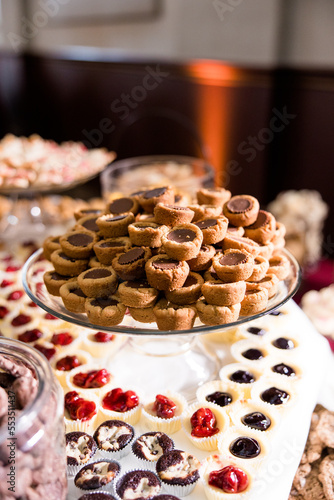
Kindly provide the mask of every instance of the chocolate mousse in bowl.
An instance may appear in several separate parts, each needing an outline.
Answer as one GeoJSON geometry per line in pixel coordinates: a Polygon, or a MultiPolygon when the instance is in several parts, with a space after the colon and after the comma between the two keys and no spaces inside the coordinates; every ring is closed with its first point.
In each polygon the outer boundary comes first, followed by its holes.
{"type": "Polygon", "coordinates": [[[66,458],[64,436],[63,411],[63,398],[61,389],[53,375],[50,365],[42,354],[31,347],[16,340],[0,337],[0,498],[8,500],[65,500],[67,492],[66,467],[66,458]]]}

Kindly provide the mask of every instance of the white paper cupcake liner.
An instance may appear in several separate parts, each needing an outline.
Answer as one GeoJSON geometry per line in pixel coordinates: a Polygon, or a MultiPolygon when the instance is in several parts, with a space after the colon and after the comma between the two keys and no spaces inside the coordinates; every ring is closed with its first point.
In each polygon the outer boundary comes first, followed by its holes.
{"type": "Polygon", "coordinates": [[[134,387],[130,387],[122,388],[123,391],[132,390],[138,395],[139,399],[139,405],[126,412],[119,412],[103,408],[102,403],[105,396],[112,390],[118,386],[115,386],[101,393],[99,400],[99,411],[97,421],[97,426],[107,420],[121,420],[133,426],[139,422],[141,416],[142,406],[142,398],[140,392],[134,387]]]}
{"type": "Polygon", "coordinates": [[[258,385],[261,379],[262,375],[262,371],[253,367],[248,364],[244,362],[245,363],[231,363],[224,366],[219,372],[219,376],[222,381],[227,382],[233,386],[243,391],[244,398],[249,398],[252,390],[254,386],[258,385]],[[254,375],[256,381],[249,383],[241,383],[230,380],[230,375],[239,370],[242,370],[250,372],[254,375]]]}
{"type": "Polygon", "coordinates": [[[186,400],[181,394],[169,391],[164,391],[161,393],[176,403],[180,408],[180,414],[172,418],[168,419],[164,419],[157,416],[151,414],[148,409],[149,406],[152,405],[155,400],[155,395],[147,399],[147,401],[144,405],[142,411],[142,417],[145,424],[150,430],[155,431],[159,431],[164,432],[167,434],[173,434],[181,429],[181,420],[182,416],[188,405],[186,400]]]}
{"type": "MultiPolygon", "coordinates": [[[[88,401],[94,402],[96,406],[96,414],[90,419],[85,421],[79,420],[73,420],[67,417],[68,414],[65,409],[64,423],[65,421],[65,429],[66,433],[77,431],[86,433],[91,435],[94,433],[94,429],[96,425],[98,415],[99,407],[99,401],[97,397],[92,394],[92,395],[87,396],[80,391],[76,391],[79,395],[88,401]]],[[[71,392],[70,390],[66,392],[71,392]]]]}
{"type": "Polygon", "coordinates": [[[187,496],[193,491],[197,484],[199,480],[198,478],[197,480],[190,484],[185,485],[181,485],[169,484],[165,482],[162,479],[162,488],[163,492],[173,495],[177,497],[183,497],[187,496]]]}

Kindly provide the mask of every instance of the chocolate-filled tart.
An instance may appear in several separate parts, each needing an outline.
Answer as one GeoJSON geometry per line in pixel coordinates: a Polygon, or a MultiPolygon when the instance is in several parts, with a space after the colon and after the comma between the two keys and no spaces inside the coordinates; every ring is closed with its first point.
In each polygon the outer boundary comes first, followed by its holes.
{"type": "Polygon", "coordinates": [[[154,498],[158,495],[161,489],[161,482],[157,475],[151,471],[145,470],[130,470],[123,475],[116,483],[115,490],[119,499],[124,500],[132,499],[133,500],[150,500],[154,498]]]}
{"type": "Polygon", "coordinates": [[[256,368],[262,369],[267,366],[270,361],[270,357],[271,351],[267,344],[260,340],[255,338],[251,339],[240,340],[231,346],[231,354],[236,362],[245,363],[256,368]]]}
{"type": "Polygon", "coordinates": [[[91,254],[93,249],[93,245],[99,240],[95,232],[84,230],[77,230],[64,234],[66,235],[61,236],[59,240],[61,248],[65,254],[72,258],[79,259],[84,259],[89,258],[91,254]]]}
{"type": "Polygon", "coordinates": [[[201,289],[204,283],[202,276],[198,273],[190,272],[185,282],[182,287],[172,291],[166,291],[165,294],[167,300],[173,303],[180,305],[186,305],[195,303],[200,297],[202,293],[201,289]]]}
{"type": "Polygon", "coordinates": [[[87,297],[103,297],[111,295],[116,291],[118,283],[117,276],[114,270],[111,266],[107,267],[101,267],[92,268],[85,271],[78,276],[78,283],[81,289],[87,297]]]}
{"type": "Polygon", "coordinates": [[[133,245],[149,247],[154,248],[159,248],[162,244],[162,238],[170,229],[165,225],[161,225],[153,222],[145,221],[138,221],[140,222],[135,222],[129,225],[128,230],[130,240],[133,245]]]}
{"type": "Polygon", "coordinates": [[[112,326],[120,324],[122,321],[127,307],[123,305],[114,295],[113,295],[109,297],[87,298],[85,304],[85,310],[88,318],[91,323],[101,326],[112,326]]]}
{"type": "Polygon", "coordinates": [[[51,255],[51,261],[54,267],[55,271],[59,274],[64,276],[68,276],[72,277],[77,276],[87,268],[88,264],[88,259],[78,259],[72,258],[68,256],[60,249],[55,251],[51,255]]]}
{"type": "Polygon", "coordinates": [[[255,314],[264,311],[267,306],[268,300],[268,293],[267,289],[260,287],[250,287],[248,282],[246,285],[246,290],[245,295],[241,303],[241,307],[240,314],[243,316],[247,316],[255,314]]]}
{"type": "Polygon", "coordinates": [[[169,391],[165,391],[150,397],[144,404],[142,411],[142,418],[146,427],[153,431],[160,431],[168,434],[169,435],[174,433],[181,429],[181,418],[184,412],[187,407],[187,403],[185,399],[181,394],[169,391]]]}
{"type": "Polygon", "coordinates": [[[44,273],[43,278],[46,287],[48,292],[49,293],[54,296],[60,296],[60,290],[61,286],[65,284],[70,280],[73,278],[70,276],[65,276],[58,274],[55,270],[51,270],[44,273]]]}
{"type": "Polygon", "coordinates": [[[240,386],[236,386],[235,384],[231,384],[227,381],[219,380],[215,380],[206,383],[197,389],[196,396],[198,401],[203,405],[210,403],[211,404],[216,405],[220,408],[224,408],[228,414],[233,406],[239,401],[244,398],[244,393],[240,386]]]}
{"type": "Polygon", "coordinates": [[[114,238],[128,235],[128,226],[136,220],[132,212],[125,213],[116,215],[112,214],[107,214],[99,217],[96,222],[104,238],[114,238]]]}
{"type": "Polygon", "coordinates": [[[119,277],[123,280],[135,280],[145,278],[145,267],[152,254],[150,248],[146,247],[133,247],[125,253],[119,254],[114,258],[112,262],[112,266],[116,272],[119,277]]]}
{"type": "Polygon", "coordinates": [[[179,450],[172,450],[167,452],[159,458],[156,469],[159,477],[162,482],[164,488],[168,493],[182,497],[188,495],[193,491],[200,476],[199,474],[200,464],[199,460],[193,455],[185,451],[179,450]]]}
{"type": "Polygon", "coordinates": [[[259,244],[249,238],[243,237],[238,236],[229,232],[227,232],[225,237],[221,244],[223,250],[231,249],[235,249],[247,252],[255,257],[259,254],[261,248],[259,244]]]}
{"type": "Polygon", "coordinates": [[[147,324],[150,323],[154,323],[156,320],[154,313],[154,306],[151,307],[141,308],[128,307],[128,310],[132,318],[137,321],[141,323],[147,324]]]}
{"type": "Polygon", "coordinates": [[[248,281],[247,284],[247,290],[256,290],[260,289],[267,290],[268,296],[269,299],[273,297],[277,292],[277,286],[279,282],[278,278],[273,274],[268,272],[267,273],[263,278],[258,281],[252,282],[254,281],[248,281]]]}
{"type": "Polygon", "coordinates": [[[105,458],[110,458],[118,460],[127,455],[130,451],[134,436],[134,428],[129,424],[121,420],[114,419],[112,420],[107,420],[101,423],[94,433],[94,439],[100,453],[105,458]]]}
{"type": "Polygon", "coordinates": [[[244,227],[253,224],[256,220],[258,216],[259,208],[259,204],[257,199],[249,195],[239,195],[231,197],[224,205],[223,210],[224,214],[229,220],[232,225],[244,227]]]}
{"type": "Polygon", "coordinates": [[[282,280],[286,279],[289,274],[290,269],[290,265],[289,261],[286,256],[282,255],[284,254],[275,253],[269,260],[269,268],[268,273],[273,274],[280,280],[282,280]]]}
{"type": "Polygon", "coordinates": [[[43,245],[43,253],[44,257],[48,260],[51,261],[51,256],[54,251],[59,250],[61,249],[60,244],[60,236],[50,236],[44,240],[43,245]]]}
{"type": "Polygon", "coordinates": [[[159,203],[154,207],[154,215],[155,219],[158,224],[163,224],[172,227],[179,224],[186,224],[191,222],[194,216],[194,212],[189,208],[185,206],[175,205],[171,205],[159,203]]]}
{"type": "Polygon", "coordinates": [[[175,226],[162,236],[162,245],[165,252],[169,257],[178,260],[188,260],[197,256],[201,247],[203,239],[203,235],[200,229],[195,224],[189,223],[187,224],[181,224],[175,226]]]}
{"type": "Polygon", "coordinates": [[[202,284],[201,289],[202,293],[207,303],[210,304],[220,306],[231,306],[239,303],[243,300],[246,290],[246,283],[243,281],[234,282],[230,283],[225,283],[220,280],[211,279],[202,284]]]}
{"type": "Polygon", "coordinates": [[[231,193],[230,191],[220,187],[213,188],[202,188],[198,190],[196,194],[198,203],[201,204],[216,205],[222,207],[231,197],[231,193]]]}
{"type": "Polygon", "coordinates": [[[189,273],[189,267],[186,262],[170,258],[167,254],[158,254],[147,261],[145,268],[147,279],[150,285],[158,290],[165,291],[175,290],[177,288],[182,287],[186,280],[189,273]]]}
{"type": "Polygon", "coordinates": [[[257,217],[254,223],[246,227],[245,228],[245,236],[250,238],[262,245],[270,242],[274,235],[276,227],[276,222],[275,218],[272,214],[268,212],[263,210],[259,210],[257,217]]]}
{"type": "Polygon", "coordinates": [[[91,214],[78,219],[76,225],[74,226],[74,230],[84,230],[82,229],[96,233],[98,235],[100,234],[100,230],[98,225],[97,224],[97,220],[100,216],[96,214],[91,214]]]}
{"type": "Polygon", "coordinates": [[[213,451],[217,449],[218,441],[220,437],[226,430],[229,424],[229,418],[224,408],[206,401],[206,402],[195,403],[187,408],[182,417],[182,427],[189,440],[199,449],[207,451],[213,451]]]}
{"type": "Polygon", "coordinates": [[[118,292],[120,297],[121,302],[125,305],[131,308],[144,308],[153,307],[155,304],[159,294],[158,290],[154,288],[145,280],[136,280],[132,281],[125,281],[121,283],[118,288],[118,292]]]}
{"type": "Polygon", "coordinates": [[[117,215],[126,213],[131,211],[135,216],[139,210],[139,206],[138,202],[135,197],[121,197],[112,200],[107,204],[106,211],[108,213],[117,215]]]}
{"type": "Polygon", "coordinates": [[[193,305],[182,305],[174,304],[163,298],[159,300],[153,309],[153,311],[159,330],[185,330],[190,329],[193,327],[197,314],[196,307],[193,305]]]}
{"type": "Polygon", "coordinates": [[[202,245],[196,257],[187,261],[188,264],[191,271],[198,272],[204,271],[210,268],[212,264],[212,259],[216,252],[215,248],[211,245],[202,245]]]}
{"type": "Polygon", "coordinates": [[[114,238],[109,238],[98,241],[100,242],[95,243],[93,248],[97,258],[101,264],[108,266],[112,264],[113,258],[119,253],[123,253],[127,251],[132,247],[131,243],[130,238],[126,236],[114,238]]]}
{"type": "Polygon", "coordinates": [[[244,397],[249,398],[253,387],[259,384],[262,377],[262,370],[254,367],[246,363],[229,363],[222,368],[219,372],[219,376],[222,381],[227,382],[233,387],[239,390],[243,391],[244,397]]]}
{"type": "Polygon", "coordinates": [[[215,218],[211,217],[207,217],[202,219],[194,224],[202,231],[203,237],[203,243],[207,245],[212,244],[216,244],[222,241],[225,237],[228,225],[228,221],[226,217],[222,216],[219,216],[215,218]]]}
{"type": "Polygon", "coordinates": [[[68,474],[75,475],[81,467],[87,464],[92,461],[97,449],[97,446],[93,438],[88,434],[84,432],[80,432],[79,431],[67,433],[65,436],[66,445],[67,467],[68,474]]]}
{"type": "Polygon", "coordinates": [[[268,243],[261,245],[259,245],[258,250],[258,256],[260,256],[268,260],[271,258],[275,250],[275,248],[272,242],[268,242],[268,243]]]}
{"type": "Polygon", "coordinates": [[[220,252],[215,255],[213,259],[213,267],[219,278],[221,280],[226,283],[234,282],[248,279],[252,274],[254,266],[254,257],[245,251],[234,249],[228,249],[221,254],[220,252]]]}
{"type": "Polygon", "coordinates": [[[84,217],[93,215],[94,216],[98,216],[102,214],[102,208],[98,207],[89,207],[87,208],[82,208],[74,212],[74,216],[77,221],[82,218],[84,217]]]}
{"type": "Polygon", "coordinates": [[[254,258],[254,265],[252,275],[246,280],[252,282],[257,282],[264,278],[269,268],[269,261],[265,258],[261,256],[258,256],[254,258]]]}
{"type": "Polygon", "coordinates": [[[191,204],[187,206],[194,212],[194,215],[192,222],[193,223],[203,219],[204,218],[209,218],[213,217],[214,218],[220,216],[222,212],[222,206],[204,204],[200,205],[201,204],[191,204]]]}
{"type": "Polygon", "coordinates": [[[132,445],[132,451],[133,455],[137,460],[141,466],[149,469],[155,471],[157,461],[161,456],[174,448],[174,442],[168,435],[160,431],[152,431],[143,434],[134,441],[132,445]]]}
{"type": "Polygon", "coordinates": [[[67,310],[74,312],[81,313],[85,312],[85,308],[86,296],[79,284],[77,279],[73,278],[66,283],[60,287],[59,293],[67,310]]]}
{"type": "Polygon", "coordinates": [[[152,189],[147,190],[139,194],[137,198],[139,203],[145,212],[149,213],[153,213],[155,206],[159,203],[169,204],[173,204],[175,195],[174,190],[171,186],[162,186],[164,187],[159,187],[152,189]]]}
{"type": "Polygon", "coordinates": [[[212,326],[224,324],[231,323],[237,320],[239,316],[240,310],[240,304],[235,304],[231,306],[220,306],[209,304],[203,299],[201,299],[196,302],[197,313],[199,317],[203,324],[212,326]]]}

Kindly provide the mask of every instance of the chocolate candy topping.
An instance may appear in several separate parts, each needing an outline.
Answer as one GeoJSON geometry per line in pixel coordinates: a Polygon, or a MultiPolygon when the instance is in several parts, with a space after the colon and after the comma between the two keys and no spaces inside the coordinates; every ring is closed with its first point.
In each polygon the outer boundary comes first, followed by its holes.
{"type": "Polygon", "coordinates": [[[122,265],[127,265],[137,261],[141,259],[145,256],[145,252],[143,248],[138,247],[132,249],[125,253],[120,256],[118,260],[118,263],[122,265]]]}
{"type": "Polygon", "coordinates": [[[70,244],[76,247],[84,246],[84,247],[89,245],[93,240],[92,236],[85,234],[81,234],[75,234],[68,236],[68,238],[67,239],[70,244]]]}
{"type": "Polygon", "coordinates": [[[126,287],[136,289],[151,288],[151,287],[147,281],[143,280],[139,280],[135,281],[128,281],[124,284],[126,284],[126,287]]]}
{"type": "Polygon", "coordinates": [[[187,229],[177,229],[170,232],[167,237],[168,240],[179,243],[184,243],[193,241],[196,237],[196,233],[194,231],[187,229]]]}
{"type": "Polygon", "coordinates": [[[236,372],[232,373],[229,377],[231,381],[239,383],[252,383],[256,380],[254,375],[251,372],[243,370],[237,370],[236,372]]]}
{"type": "Polygon", "coordinates": [[[82,226],[86,228],[86,229],[91,231],[98,232],[99,230],[99,228],[97,224],[96,223],[96,219],[98,218],[93,218],[95,219],[88,219],[87,221],[83,222],[82,226]]]}
{"type": "Polygon", "coordinates": [[[266,330],[256,327],[250,327],[246,330],[250,333],[254,335],[261,336],[265,335],[266,334],[266,330]]]}
{"type": "Polygon", "coordinates": [[[64,253],[62,251],[60,254],[59,252],[59,257],[60,257],[65,260],[68,261],[70,261],[74,263],[76,260],[76,259],[69,257],[64,253]]]}
{"type": "Polygon", "coordinates": [[[125,197],[114,200],[110,203],[108,208],[109,208],[110,213],[114,213],[119,214],[124,213],[130,211],[133,206],[133,200],[130,198],[125,197]]]}
{"type": "Polygon", "coordinates": [[[258,360],[263,358],[263,353],[258,349],[254,348],[250,348],[242,353],[242,356],[250,360],[258,360]]]}
{"type": "Polygon", "coordinates": [[[119,215],[115,216],[111,218],[106,219],[106,222],[112,222],[122,220],[126,218],[128,216],[126,215],[119,215]]]}
{"type": "Polygon", "coordinates": [[[125,242],[119,241],[105,241],[99,245],[102,248],[110,248],[121,247],[125,246],[125,242]]]}
{"type": "Polygon", "coordinates": [[[70,293],[77,295],[79,297],[83,297],[85,298],[86,296],[83,291],[79,288],[75,288],[71,290],[70,293]]]}
{"type": "Polygon", "coordinates": [[[227,203],[227,208],[230,212],[235,213],[243,213],[247,211],[253,207],[253,205],[252,201],[246,198],[244,198],[240,196],[235,196],[237,197],[232,197],[227,203]]]}
{"type": "Polygon", "coordinates": [[[248,229],[256,229],[264,226],[269,223],[269,217],[267,213],[267,212],[260,210],[258,214],[258,216],[256,220],[252,225],[248,226],[248,229]]]}
{"type": "Polygon", "coordinates": [[[262,400],[268,403],[275,405],[279,405],[283,404],[289,400],[290,396],[286,391],[282,390],[279,389],[275,387],[272,387],[262,392],[261,397],[262,400]]]}
{"type": "Polygon", "coordinates": [[[118,302],[114,299],[112,299],[107,297],[105,298],[96,298],[91,301],[91,305],[98,307],[96,306],[98,306],[102,308],[103,309],[106,307],[110,306],[114,306],[118,304],[118,302]]]}
{"type": "Polygon", "coordinates": [[[183,286],[184,287],[189,287],[194,285],[198,283],[197,279],[195,279],[197,278],[191,275],[189,275],[186,280],[183,286]]]}
{"type": "Polygon", "coordinates": [[[195,223],[195,224],[198,228],[202,230],[217,225],[217,219],[205,219],[207,220],[200,221],[195,223]]]}
{"type": "Polygon", "coordinates": [[[179,261],[172,259],[156,259],[152,264],[153,267],[157,269],[164,270],[171,270],[176,268],[180,266],[180,261],[179,261]]]}
{"type": "Polygon", "coordinates": [[[110,270],[103,268],[95,268],[90,271],[87,272],[84,277],[86,279],[97,279],[109,277],[111,274],[110,270]]]}
{"type": "Polygon", "coordinates": [[[57,273],[58,272],[53,272],[51,275],[51,279],[55,280],[56,281],[66,281],[70,278],[69,277],[63,276],[57,273]]]}
{"type": "Polygon", "coordinates": [[[261,448],[257,440],[247,437],[239,437],[231,443],[229,449],[231,453],[235,456],[240,458],[244,458],[248,459],[257,457],[261,453],[261,448]]]}
{"type": "Polygon", "coordinates": [[[230,253],[222,256],[219,262],[222,265],[226,265],[231,266],[240,264],[245,262],[247,258],[243,253],[234,253],[230,253]]]}
{"type": "Polygon", "coordinates": [[[286,350],[290,350],[294,348],[295,346],[294,342],[292,340],[282,337],[274,340],[272,343],[276,348],[286,350]]]}
{"type": "Polygon", "coordinates": [[[160,187],[162,188],[157,188],[145,192],[144,197],[146,199],[155,198],[161,196],[167,191],[167,187],[160,187]]]}
{"type": "Polygon", "coordinates": [[[270,426],[271,425],[271,421],[267,416],[260,412],[254,412],[247,414],[241,418],[242,423],[243,423],[249,427],[262,431],[263,431],[267,430],[270,426]]]}
{"type": "Polygon", "coordinates": [[[214,403],[222,407],[226,406],[232,403],[232,397],[229,393],[218,391],[215,392],[210,394],[206,396],[206,401],[214,403]]]}
{"type": "Polygon", "coordinates": [[[288,376],[289,377],[294,377],[296,374],[295,370],[291,367],[283,363],[281,363],[272,367],[272,371],[279,374],[288,376]]]}

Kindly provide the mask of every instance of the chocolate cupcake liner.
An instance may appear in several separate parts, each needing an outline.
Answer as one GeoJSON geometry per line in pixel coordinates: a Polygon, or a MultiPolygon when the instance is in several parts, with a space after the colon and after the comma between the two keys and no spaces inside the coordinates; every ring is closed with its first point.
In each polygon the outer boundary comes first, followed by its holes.
{"type": "Polygon", "coordinates": [[[142,411],[142,417],[145,424],[150,430],[155,431],[159,431],[164,432],[167,434],[171,434],[175,433],[180,430],[182,426],[181,421],[183,415],[188,405],[186,400],[181,394],[169,391],[163,391],[163,394],[170,399],[181,406],[181,414],[169,419],[164,419],[157,416],[151,414],[148,410],[148,406],[155,400],[155,396],[149,398],[150,404],[149,402],[144,405],[142,411]]]}
{"type": "Polygon", "coordinates": [[[182,419],[182,427],[189,440],[198,448],[202,450],[208,451],[212,451],[217,450],[218,444],[219,439],[224,432],[228,427],[229,423],[229,419],[228,415],[224,410],[217,405],[208,402],[204,404],[202,403],[195,403],[188,408],[184,415],[182,419]],[[212,436],[200,438],[191,435],[192,428],[190,423],[190,419],[193,414],[200,408],[209,408],[215,415],[219,432],[212,436]]]}
{"type": "MultiPolygon", "coordinates": [[[[117,492],[117,488],[118,482],[122,479],[123,475],[134,472],[139,472],[145,469],[136,468],[132,468],[134,469],[129,469],[124,472],[124,474],[120,474],[117,476],[119,476],[115,482],[114,480],[114,496],[115,496],[117,500],[123,500],[122,497],[119,496],[117,492]]],[[[162,482],[156,472],[148,471],[151,472],[156,476],[156,477],[160,485],[160,490],[154,496],[161,494],[162,482]]]]}
{"type": "MultiPolygon", "coordinates": [[[[85,489],[78,486],[74,483],[75,488],[77,492],[84,493],[90,493],[88,492],[95,493],[100,491],[102,492],[109,493],[114,495],[115,491],[115,483],[121,475],[122,473],[122,467],[120,463],[118,461],[109,459],[102,459],[96,460],[96,459],[89,463],[92,463],[102,461],[108,462],[117,463],[119,467],[119,469],[114,478],[108,483],[95,489],[85,489]]],[[[80,470],[84,467],[82,467],[78,470],[80,470]]]]}

